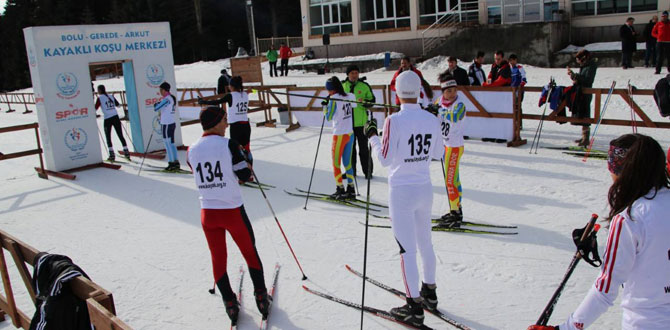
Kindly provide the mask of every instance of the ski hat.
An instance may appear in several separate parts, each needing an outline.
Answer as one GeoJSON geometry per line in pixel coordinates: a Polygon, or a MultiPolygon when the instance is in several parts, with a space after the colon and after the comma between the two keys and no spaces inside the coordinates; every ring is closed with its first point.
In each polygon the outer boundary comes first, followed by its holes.
{"type": "Polygon", "coordinates": [[[169,83],[165,82],[163,82],[159,87],[164,90],[169,92],[171,87],[169,83]]]}
{"type": "Polygon", "coordinates": [[[348,75],[350,72],[355,71],[359,71],[360,73],[359,67],[357,65],[351,64],[353,65],[349,65],[346,69],[346,74],[348,75]]]}
{"type": "Polygon", "coordinates": [[[225,115],[225,110],[215,106],[210,106],[200,111],[199,117],[203,130],[206,130],[216,126],[223,119],[225,115]]]}
{"type": "Polygon", "coordinates": [[[326,90],[330,91],[335,90],[335,86],[331,79],[328,79],[325,84],[325,86],[326,90]]]}
{"type": "Polygon", "coordinates": [[[399,98],[418,98],[420,93],[421,84],[421,80],[415,72],[409,70],[403,72],[397,76],[395,88],[396,88],[396,93],[399,98]]]}
{"type": "Polygon", "coordinates": [[[608,163],[608,169],[612,174],[619,175],[623,168],[623,162],[627,153],[628,149],[627,148],[619,147],[610,144],[607,161],[608,163]]]}
{"type": "Polygon", "coordinates": [[[668,17],[668,11],[663,11],[661,16],[665,16],[668,17]]]}

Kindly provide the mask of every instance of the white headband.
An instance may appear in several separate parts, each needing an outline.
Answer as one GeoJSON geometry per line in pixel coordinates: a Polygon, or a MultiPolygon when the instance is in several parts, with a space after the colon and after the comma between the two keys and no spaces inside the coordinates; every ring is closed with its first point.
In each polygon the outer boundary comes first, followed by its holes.
{"type": "Polygon", "coordinates": [[[442,88],[446,88],[455,87],[457,86],[457,82],[456,81],[452,79],[453,80],[448,80],[440,83],[441,87],[442,88]]]}

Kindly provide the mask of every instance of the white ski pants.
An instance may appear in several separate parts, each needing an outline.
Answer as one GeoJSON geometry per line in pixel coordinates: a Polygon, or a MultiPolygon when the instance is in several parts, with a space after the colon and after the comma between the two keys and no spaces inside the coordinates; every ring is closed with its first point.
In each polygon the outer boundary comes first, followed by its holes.
{"type": "Polygon", "coordinates": [[[423,282],[429,284],[435,284],[436,258],[431,239],[431,213],[433,196],[432,185],[428,184],[391,186],[389,192],[389,207],[393,233],[400,247],[401,267],[407,297],[415,298],[420,296],[420,285],[417,261],[417,249],[421,253],[423,269],[423,282]]]}

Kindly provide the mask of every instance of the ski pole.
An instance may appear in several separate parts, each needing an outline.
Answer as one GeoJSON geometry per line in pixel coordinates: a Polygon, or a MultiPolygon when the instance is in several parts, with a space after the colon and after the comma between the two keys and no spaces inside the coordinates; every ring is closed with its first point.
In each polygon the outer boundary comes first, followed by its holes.
{"type": "Polygon", "coordinates": [[[311,174],[306,198],[304,208],[302,209],[306,210],[307,205],[310,195],[311,187],[317,159],[318,155],[319,148],[322,135],[323,129],[325,122],[325,116],[324,114],[322,121],[319,137],[316,150],[315,157],[311,174]]]}
{"type": "MultiPolygon", "coordinates": [[[[103,143],[104,146],[105,142],[103,138],[102,134],[98,126],[97,127],[97,123],[96,125],[99,135],[100,138],[102,143],[103,143]]],[[[109,150],[109,147],[108,148],[109,150]]],[[[111,158],[111,155],[110,156],[111,158]]]]}
{"type": "Polygon", "coordinates": [[[630,80],[628,80],[628,87],[627,91],[628,93],[630,110],[631,116],[631,121],[632,131],[635,135],[637,132],[637,127],[636,118],[633,106],[633,96],[632,98],[633,87],[630,83],[630,80]]]}
{"type": "Polygon", "coordinates": [[[138,176],[140,175],[142,167],[147,155],[149,148],[154,132],[153,128],[152,128],[149,140],[148,141],[147,146],[143,155],[142,159],[141,164],[138,171],[138,176]]]}
{"type": "MultiPolygon", "coordinates": [[[[546,113],[546,111],[547,107],[550,102],[551,95],[553,91],[553,84],[550,84],[550,87],[547,96],[547,100],[544,107],[541,118],[535,133],[532,144],[529,153],[531,155],[534,145],[536,149],[536,153],[537,153],[537,149],[539,146],[539,138],[543,124],[546,113]]],[[[552,81],[553,83],[553,78],[552,81]]]]}
{"type": "MultiPolygon", "coordinates": [[[[365,289],[366,281],[367,259],[368,235],[369,224],[370,204],[371,177],[370,174],[367,179],[367,186],[366,209],[365,230],[364,249],[363,272],[362,287],[362,291],[361,306],[365,307],[365,289]]],[[[368,141],[368,170],[372,169],[372,150],[371,145],[368,141]]],[[[360,322],[361,326],[361,330],[363,330],[364,311],[361,307],[361,317],[360,322]]]]}
{"type": "Polygon", "coordinates": [[[444,163],[446,159],[446,154],[441,161],[442,171],[443,176],[445,184],[445,188],[447,195],[447,197],[449,197],[449,193],[447,185],[446,176],[446,172],[445,168],[444,163]]]}
{"type": "MultiPolygon", "coordinates": [[[[578,247],[577,251],[574,256],[559,286],[552,296],[544,310],[542,312],[539,318],[535,324],[546,326],[553,312],[555,306],[562,293],[563,290],[569,278],[575,269],[577,264],[582,257],[578,247]]],[[[592,214],[591,218],[586,226],[580,239],[580,243],[584,242],[588,238],[592,231],[596,231],[600,228],[595,223],[598,218],[598,214],[592,214]]]]}
{"type": "MultiPolygon", "coordinates": [[[[376,103],[372,103],[364,101],[356,101],[345,99],[339,99],[327,97],[309,95],[295,94],[296,93],[274,92],[271,93],[282,95],[299,97],[308,98],[312,98],[326,100],[342,101],[345,102],[361,104],[372,106],[384,107],[389,108],[400,108],[400,106],[396,105],[376,103]]],[[[256,94],[260,91],[256,89],[252,89],[252,93],[256,94]]]]}
{"type": "Polygon", "coordinates": [[[608,107],[608,104],[616,84],[616,81],[613,81],[604,104],[603,109],[600,114],[600,118],[599,118],[590,141],[588,149],[587,149],[584,157],[581,162],[586,162],[589,156],[592,149],[593,144],[595,140],[596,134],[601,122],[608,107]]]}
{"type": "MultiPolygon", "coordinates": [[[[306,280],[307,278],[294,252],[290,243],[287,238],[279,221],[267,197],[260,181],[257,175],[252,167],[250,167],[251,172],[263,197],[267,204],[273,216],[275,221],[279,228],[282,234],[284,239],[288,246],[302,274],[302,280],[306,280]]],[[[249,162],[246,155],[241,151],[245,161],[249,162]]]]}

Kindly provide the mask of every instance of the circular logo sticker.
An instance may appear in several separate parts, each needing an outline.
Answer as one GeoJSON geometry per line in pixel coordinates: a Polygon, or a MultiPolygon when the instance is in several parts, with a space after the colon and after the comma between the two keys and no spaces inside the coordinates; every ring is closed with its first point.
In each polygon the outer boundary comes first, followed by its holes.
{"type": "Polygon", "coordinates": [[[156,87],[160,85],[164,80],[164,71],[161,65],[157,64],[151,64],[146,68],[145,72],[150,86],[156,87]]]}
{"type": "Polygon", "coordinates": [[[78,81],[76,77],[73,73],[67,72],[58,74],[56,83],[57,87],[60,92],[60,96],[66,97],[70,97],[74,95],[78,92],[78,81]]]}
{"type": "Polygon", "coordinates": [[[87,143],[88,138],[87,137],[87,133],[81,128],[73,128],[66,131],[64,141],[67,147],[74,152],[80,151],[84,149],[87,143]]]}

